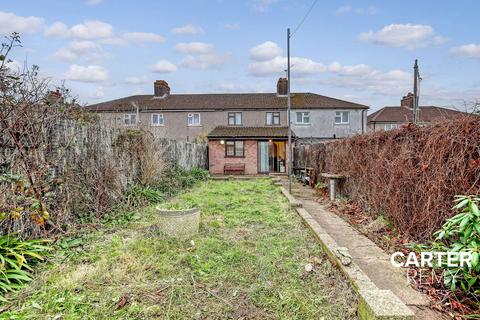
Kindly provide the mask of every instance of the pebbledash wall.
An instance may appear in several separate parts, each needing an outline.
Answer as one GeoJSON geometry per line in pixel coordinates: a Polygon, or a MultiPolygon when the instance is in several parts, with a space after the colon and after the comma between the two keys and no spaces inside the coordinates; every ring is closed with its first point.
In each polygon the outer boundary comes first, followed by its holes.
{"type": "Polygon", "coordinates": [[[114,112],[99,112],[100,120],[105,127],[124,128],[133,128],[140,126],[160,136],[171,139],[191,141],[195,141],[197,137],[204,137],[216,127],[228,125],[228,112],[242,112],[242,123],[246,126],[265,126],[266,112],[280,112],[280,126],[287,126],[286,116],[286,112],[276,109],[271,109],[265,110],[259,109],[257,110],[243,110],[221,111],[206,110],[196,111],[159,111],[139,112],[140,123],[138,125],[128,126],[124,126],[124,114],[131,113],[136,113],[136,111],[114,112]],[[187,119],[188,113],[200,113],[200,125],[187,125],[187,119]],[[151,118],[154,113],[159,113],[163,114],[164,120],[164,125],[157,126],[151,125],[151,118]]]}
{"type": "Polygon", "coordinates": [[[244,157],[225,157],[225,145],[218,141],[219,140],[209,141],[209,165],[210,173],[215,174],[224,174],[224,166],[226,163],[233,164],[245,164],[245,174],[258,174],[257,159],[257,141],[253,140],[245,140],[244,145],[244,157]]]}
{"type": "MultiPolygon", "coordinates": [[[[137,112],[132,109],[131,111],[119,112],[98,112],[100,120],[105,127],[122,128],[133,128],[140,126],[153,132],[157,135],[167,138],[180,140],[193,141],[198,137],[204,137],[217,126],[228,126],[228,111],[200,110],[202,111],[159,111],[139,112],[140,123],[138,125],[128,126],[124,126],[124,114],[133,113],[137,112]],[[188,113],[200,113],[200,125],[187,126],[187,117],[188,113]],[[163,114],[164,120],[164,125],[154,126],[151,123],[151,118],[153,113],[159,113],[163,114]]],[[[292,127],[298,139],[307,141],[312,138],[314,141],[326,139],[343,138],[356,134],[367,132],[367,119],[366,110],[346,109],[294,109],[292,112],[292,127]],[[335,115],[336,111],[349,111],[349,123],[345,124],[335,124],[335,115]],[[310,116],[310,124],[300,124],[296,123],[296,112],[309,112],[310,116]]],[[[230,110],[230,112],[242,112],[242,123],[246,126],[265,126],[265,122],[266,112],[280,112],[280,126],[287,126],[287,112],[283,109],[258,109],[256,110],[230,110]]]]}

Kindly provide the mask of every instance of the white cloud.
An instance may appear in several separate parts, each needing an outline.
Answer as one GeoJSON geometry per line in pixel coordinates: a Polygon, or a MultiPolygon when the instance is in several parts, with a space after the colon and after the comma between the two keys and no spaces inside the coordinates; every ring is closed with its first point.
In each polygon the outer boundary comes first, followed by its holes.
{"type": "Polygon", "coordinates": [[[4,12],[0,11],[0,33],[5,34],[9,34],[15,32],[22,34],[28,33],[32,33],[38,30],[44,23],[44,19],[39,17],[29,16],[28,17],[18,16],[12,13],[4,12]]]}
{"type": "Polygon", "coordinates": [[[74,25],[70,30],[72,37],[76,38],[85,39],[95,39],[111,37],[113,34],[113,27],[109,24],[96,20],[94,21],[86,21],[81,24],[74,25]]]}
{"type": "Polygon", "coordinates": [[[75,25],[69,28],[62,22],[56,22],[46,29],[44,33],[45,37],[58,37],[79,39],[88,40],[99,39],[103,39],[108,38],[113,36],[113,28],[110,24],[100,21],[97,20],[93,21],[86,21],[83,23],[75,25]]]}
{"type": "Polygon", "coordinates": [[[178,43],[175,47],[175,51],[180,52],[178,53],[191,54],[193,55],[198,54],[204,54],[212,52],[214,48],[215,47],[211,44],[200,42],[191,42],[189,43],[178,43]]]}
{"type": "Polygon", "coordinates": [[[83,82],[100,82],[108,80],[108,71],[104,67],[96,65],[83,66],[74,64],[70,66],[65,75],[68,80],[83,82]]]}
{"type": "Polygon", "coordinates": [[[411,74],[401,70],[393,70],[386,72],[382,72],[364,64],[360,64],[349,66],[343,65],[337,62],[333,62],[328,67],[328,71],[334,74],[334,76],[329,78],[324,83],[336,87],[360,90],[362,91],[367,90],[382,94],[386,94],[399,95],[404,94],[410,89],[411,81],[411,74]]]}
{"type": "Polygon", "coordinates": [[[473,58],[480,58],[480,44],[475,44],[471,43],[471,44],[464,45],[456,47],[451,48],[451,53],[452,53],[459,56],[473,58]]]}
{"type": "Polygon", "coordinates": [[[90,99],[97,100],[103,98],[104,98],[105,95],[103,86],[99,86],[94,93],[89,96],[90,99]]]}
{"type": "Polygon", "coordinates": [[[381,45],[395,47],[403,47],[410,49],[427,46],[431,44],[441,44],[445,38],[438,36],[434,37],[434,28],[428,25],[398,24],[390,24],[375,32],[371,31],[359,34],[360,40],[378,45],[381,45]]]}
{"type": "Polygon", "coordinates": [[[256,92],[265,92],[270,91],[271,87],[271,83],[270,82],[267,86],[257,83],[251,84],[253,83],[238,83],[224,82],[217,85],[212,86],[212,89],[215,91],[230,93],[237,92],[243,92],[247,93],[256,92]]]}
{"type": "Polygon", "coordinates": [[[344,5],[346,6],[339,7],[336,11],[336,15],[341,15],[351,13],[359,15],[373,15],[377,13],[378,13],[378,8],[372,5],[367,7],[356,7],[356,8],[351,5],[344,5]]]}
{"type": "Polygon", "coordinates": [[[250,55],[251,59],[259,61],[268,60],[273,58],[277,56],[281,56],[282,54],[282,50],[276,43],[269,41],[267,41],[250,49],[250,55]]]}
{"type": "Polygon", "coordinates": [[[231,30],[236,30],[240,29],[240,24],[236,23],[226,23],[228,24],[224,24],[224,28],[231,30]]]}
{"type": "Polygon", "coordinates": [[[265,12],[269,10],[270,6],[279,1],[280,0],[253,0],[253,9],[258,12],[265,12]]]}
{"type": "Polygon", "coordinates": [[[21,72],[24,68],[24,67],[21,63],[16,60],[12,60],[7,62],[6,62],[5,66],[9,69],[10,72],[17,73],[21,72]]]}
{"type": "Polygon", "coordinates": [[[154,42],[161,43],[165,42],[165,38],[159,35],[154,33],[140,32],[129,32],[124,34],[123,33],[122,38],[129,42],[136,43],[141,43],[154,42]]]}
{"type": "Polygon", "coordinates": [[[172,29],[171,32],[175,34],[188,34],[192,35],[197,34],[203,34],[204,32],[204,30],[200,27],[190,24],[188,24],[183,26],[177,27],[172,29]]]}
{"type": "Polygon", "coordinates": [[[44,36],[47,37],[68,37],[69,35],[69,30],[67,26],[63,23],[58,21],[47,27],[44,32],[44,36]]]}
{"type": "Polygon", "coordinates": [[[176,71],[178,69],[177,68],[174,64],[167,60],[163,59],[161,60],[159,60],[156,64],[152,66],[152,72],[159,73],[171,73],[176,71]]]}
{"type": "Polygon", "coordinates": [[[231,55],[227,54],[219,54],[213,52],[209,53],[195,55],[190,55],[183,59],[180,63],[181,67],[196,69],[219,69],[227,62],[231,59],[231,55]]]}
{"type": "Polygon", "coordinates": [[[60,49],[56,51],[52,56],[63,61],[70,62],[74,61],[78,59],[83,58],[87,60],[91,60],[100,58],[105,55],[102,53],[100,45],[92,41],[83,40],[85,41],[73,41],[66,47],[60,49]]]}
{"type": "Polygon", "coordinates": [[[76,60],[77,58],[78,60],[78,55],[74,52],[68,48],[62,48],[54,52],[52,56],[57,59],[67,62],[71,62],[76,60]]]}
{"type": "Polygon", "coordinates": [[[148,83],[148,78],[145,76],[129,76],[131,77],[126,77],[124,81],[127,84],[136,85],[148,83]]]}
{"type": "Polygon", "coordinates": [[[94,6],[99,4],[103,2],[103,0],[86,0],[86,4],[89,5],[94,6]]]}
{"type": "MultiPolygon", "coordinates": [[[[269,60],[253,62],[249,64],[248,69],[249,74],[256,77],[261,77],[282,76],[287,67],[287,57],[278,56],[269,60]]],[[[316,62],[310,59],[301,57],[291,57],[291,72],[293,76],[300,77],[304,77],[324,72],[326,68],[322,63],[316,62]]]]}

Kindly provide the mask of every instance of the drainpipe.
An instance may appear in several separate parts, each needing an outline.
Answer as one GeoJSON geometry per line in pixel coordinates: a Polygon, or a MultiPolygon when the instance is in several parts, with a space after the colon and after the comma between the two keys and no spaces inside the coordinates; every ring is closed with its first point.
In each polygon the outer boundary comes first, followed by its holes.
{"type": "Polygon", "coordinates": [[[367,110],[363,109],[362,110],[362,134],[365,133],[365,111],[367,110]]]}

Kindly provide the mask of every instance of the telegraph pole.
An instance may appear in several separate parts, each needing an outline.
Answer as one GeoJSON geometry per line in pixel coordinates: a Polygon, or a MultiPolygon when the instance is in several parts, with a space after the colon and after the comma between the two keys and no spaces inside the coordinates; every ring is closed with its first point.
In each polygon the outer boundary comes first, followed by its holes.
{"type": "Polygon", "coordinates": [[[287,109],[288,131],[288,149],[287,153],[288,161],[288,173],[289,187],[289,191],[291,194],[292,180],[292,153],[291,120],[291,103],[290,80],[290,36],[291,38],[290,32],[290,28],[287,28],[287,109]]]}
{"type": "Polygon", "coordinates": [[[418,61],[419,60],[415,59],[414,70],[414,85],[413,92],[414,90],[413,113],[413,123],[416,124],[418,120],[418,101],[419,103],[418,94],[418,80],[419,76],[418,67],[418,61]]]}

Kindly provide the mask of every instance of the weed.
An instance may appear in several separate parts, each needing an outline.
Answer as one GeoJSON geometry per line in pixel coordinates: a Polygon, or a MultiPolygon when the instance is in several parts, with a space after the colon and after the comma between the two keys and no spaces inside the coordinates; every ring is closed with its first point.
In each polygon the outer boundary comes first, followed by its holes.
{"type": "Polygon", "coordinates": [[[355,296],[339,273],[324,257],[320,247],[269,179],[250,181],[212,181],[196,185],[196,189],[180,194],[172,203],[195,203],[201,210],[201,224],[199,234],[189,241],[180,241],[164,238],[155,232],[156,214],[155,205],[141,211],[141,219],[113,232],[109,229],[90,234],[82,239],[82,245],[67,250],[79,249],[77,254],[55,258],[42,270],[32,286],[14,295],[14,304],[2,316],[7,318],[38,319],[61,317],[67,319],[77,318],[140,319],[227,319],[231,318],[272,319],[355,319],[355,296]],[[307,276],[302,276],[306,263],[314,263],[314,270],[307,276]],[[311,262],[316,256],[318,263],[311,262]]]}
{"type": "MultiPolygon", "coordinates": [[[[0,290],[6,293],[21,288],[28,282],[32,280],[30,273],[33,267],[38,261],[42,261],[51,248],[45,245],[47,241],[42,239],[30,240],[20,240],[14,234],[0,236],[0,290]]],[[[7,300],[0,294],[0,300],[5,301],[7,300]]]]}

